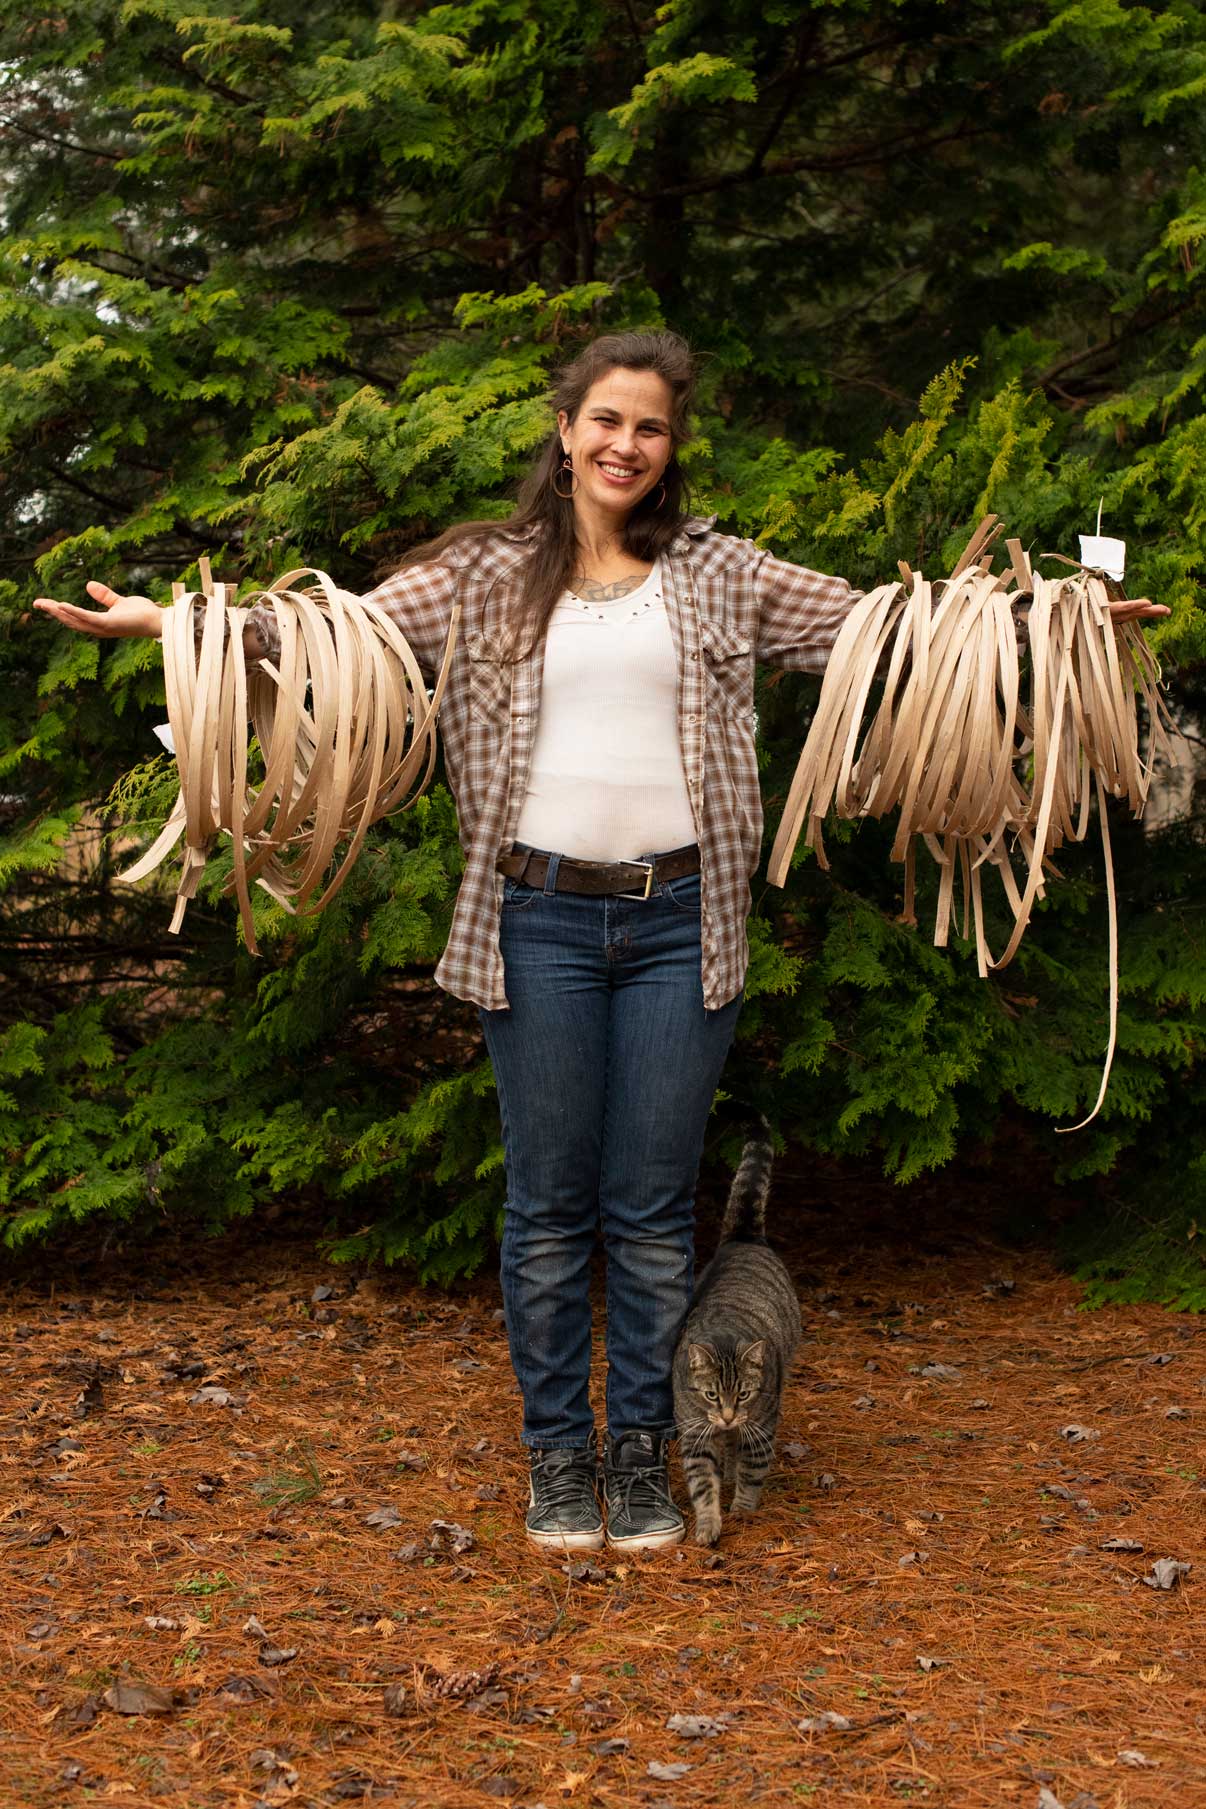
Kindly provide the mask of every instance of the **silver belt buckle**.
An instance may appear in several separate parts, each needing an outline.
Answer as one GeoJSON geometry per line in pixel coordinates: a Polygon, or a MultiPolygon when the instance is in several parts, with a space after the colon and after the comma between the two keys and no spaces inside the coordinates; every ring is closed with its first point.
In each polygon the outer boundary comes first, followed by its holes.
{"type": "Polygon", "coordinates": [[[650,899],[654,874],[654,862],[650,861],[633,860],[623,863],[646,868],[646,879],[644,892],[639,894],[620,893],[615,896],[642,902],[650,899]]]}

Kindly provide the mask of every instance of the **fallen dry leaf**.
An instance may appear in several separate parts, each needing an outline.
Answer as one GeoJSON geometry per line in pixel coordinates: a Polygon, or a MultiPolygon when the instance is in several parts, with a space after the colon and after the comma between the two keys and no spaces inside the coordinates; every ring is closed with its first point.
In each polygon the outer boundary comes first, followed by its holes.
{"type": "Polygon", "coordinates": [[[677,1734],[684,1738],[710,1738],[719,1736],[727,1732],[727,1717],[723,1718],[676,1713],[671,1715],[665,1723],[667,1730],[677,1734]]]}
{"type": "Polygon", "coordinates": [[[599,1566],[589,1561],[576,1561],[568,1560],[562,1564],[561,1568],[571,1581],[597,1583],[606,1581],[606,1571],[599,1566]]]}
{"type": "Polygon", "coordinates": [[[217,1687],[214,1693],[218,1700],[242,1706],[246,1706],[265,1699],[274,1699],[277,1693],[276,1684],[271,1680],[233,1674],[217,1687]]]}
{"type": "Polygon", "coordinates": [[[244,1405],[247,1399],[246,1395],[237,1394],[219,1385],[205,1385],[187,1398],[190,1404],[210,1404],[220,1407],[238,1407],[244,1405]]]}
{"type": "Polygon", "coordinates": [[[816,1715],[802,1719],[796,1724],[799,1731],[805,1733],[821,1733],[829,1731],[846,1731],[850,1729],[851,1723],[848,1718],[834,1711],[824,1711],[816,1715]]]}
{"type": "Polygon", "coordinates": [[[173,1692],[169,1689],[137,1682],[117,1682],[104,1692],[100,1700],[114,1712],[131,1716],[172,1713],[176,1706],[173,1692]]]}
{"type": "Polygon", "coordinates": [[[401,1516],[397,1509],[391,1505],[385,1505],[374,1510],[365,1516],[364,1524],[379,1530],[395,1528],[401,1524],[401,1516]]]}
{"type": "Polygon", "coordinates": [[[473,1532],[464,1526],[454,1522],[437,1519],[431,1522],[431,1536],[429,1543],[431,1549],[439,1551],[450,1551],[459,1555],[474,1549],[475,1540],[473,1532]]]}
{"type": "Polygon", "coordinates": [[[1151,1575],[1141,1578],[1142,1582],[1149,1587],[1160,1590],[1169,1590],[1176,1586],[1182,1577],[1188,1575],[1193,1566],[1189,1562],[1167,1558],[1154,1561],[1151,1575]]]}

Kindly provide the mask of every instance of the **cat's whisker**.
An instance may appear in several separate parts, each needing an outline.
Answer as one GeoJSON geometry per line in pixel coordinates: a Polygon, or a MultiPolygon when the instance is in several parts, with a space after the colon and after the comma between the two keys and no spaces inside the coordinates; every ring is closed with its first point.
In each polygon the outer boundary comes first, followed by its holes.
{"type": "Polygon", "coordinates": [[[683,1424],[680,1429],[680,1451],[682,1456],[689,1457],[697,1455],[707,1441],[710,1430],[706,1422],[695,1421],[683,1424]]]}

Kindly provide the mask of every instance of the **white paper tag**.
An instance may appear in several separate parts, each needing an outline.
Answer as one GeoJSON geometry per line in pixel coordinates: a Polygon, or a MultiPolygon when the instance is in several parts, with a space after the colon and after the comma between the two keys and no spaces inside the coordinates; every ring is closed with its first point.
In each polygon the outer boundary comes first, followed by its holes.
{"type": "Polygon", "coordinates": [[[1124,540],[1098,535],[1079,535],[1081,563],[1088,567],[1104,571],[1111,578],[1119,582],[1123,579],[1125,568],[1126,544],[1124,540]]]}
{"type": "Polygon", "coordinates": [[[164,747],[170,753],[175,754],[174,740],[170,722],[159,725],[153,725],[153,731],[164,747]]]}

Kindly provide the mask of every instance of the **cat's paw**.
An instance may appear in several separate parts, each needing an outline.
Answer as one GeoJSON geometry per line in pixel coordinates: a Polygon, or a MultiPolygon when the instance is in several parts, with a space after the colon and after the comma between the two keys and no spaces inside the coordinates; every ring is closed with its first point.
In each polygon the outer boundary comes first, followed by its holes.
{"type": "Polygon", "coordinates": [[[694,1537],[696,1543],[706,1547],[713,1547],[718,1541],[721,1530],[721,1520],[719,1515],[712,1517],[697,1517],[695,1522],[694,1537]]]}
{"type": "Polygon", "coordinates": [[[757,1511],[759,1504],[759,1499],[745,1500],[734,1499],[729,1510],[731,1517],[744,1520],[751,1518],[757,1511]]]}

